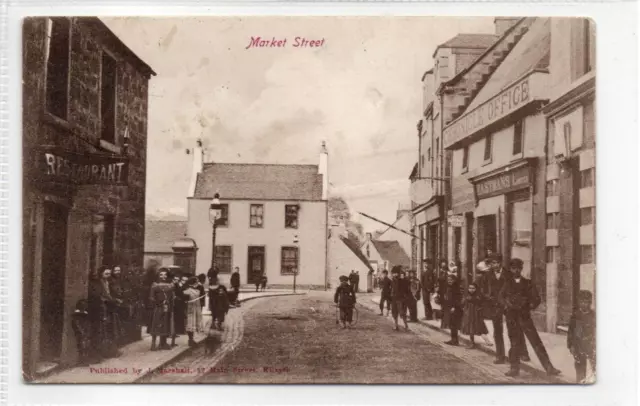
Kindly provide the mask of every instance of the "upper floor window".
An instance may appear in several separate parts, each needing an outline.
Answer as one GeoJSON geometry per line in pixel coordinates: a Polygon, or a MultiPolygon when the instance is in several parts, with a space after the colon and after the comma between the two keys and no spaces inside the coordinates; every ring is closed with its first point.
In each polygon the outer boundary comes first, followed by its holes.
{"type": "Polygon", "coordinates": [[[448,62],[449,62],[448,56],[442,56],[438,59],[437,66],[439,78],[441,80],[445,80],[449,78],[449,66],[448,62]]]}
{"type": "Polygon", "coordinates": [[[524,129],[523,122],[524,121],[520,120],[515,123],[514,129],[513,146],[513,152],[512,150],[513,155],[517,155],[523,153],[523,145],[524,129]]]}
{"type": "Polygon", "coordinates": [[[581,173],[580,174],[580,179],[581,183],[580,187],[582,188],[586,188],[593,187],[595,182],[595,172],[594,168],[590,168],[579,172],[581,173]]]}
{"type": "Polygon", "coordinates": [[[298,228],[299,205],[285,205],[285,228],[298,228]]]}
{"type": "Polygon", "coordinates": [[[46,110],[50,113],[58,117],[66,120],[68,115],[69,83],[70,49],[71,24],[69,18],[59,17],[48,19],[47,29],[46,68],[46,110]]]}
{"type": "Polygon", "coordinates": [[[421,155],[421,167],[424,168],[425,164],[425,162],[424,155],[421,155]]]}
{"type": "Polygon", "coordinates": [[[229,205],[227,204],[221,204],[220,216],[216,221],[216,226],[220,227],[221,226],[223,227],[228,226],[229,209],[229,205]]]}
{"type": "Polygon", "coordinates": [[[485,138],[484,161],[486,162],[491,160],[492,158],[492,134],[488,134],[485,138]]]}
{"type": "Polygon", "coordinates": [[[260,204],[250,204],[250,227],[255,228],[263,228],[263,223],[264,205],[260,204]]]}
{"type": "Polygon", "coordinates": [[[559,185],[558,180],[551,180],[546,182],[546,193],[548,197],[553,196],[558,196],[559,194],[559,185]]]}
{"type": "Polygon", "coordinates": [[[428,148],[428,161],[431,161],[432,159],[432,155],[431,148],[428,148]]]}
{"type": "Polygon", "coordinates": [[[116,60],[103,51],[102,58],[101,87],[101,138],[106,141],[115,144],[115,126],[116,90],[116,69],[117,67],[116,60]]]}
{"type": "Polygon", "coordinates": [[[469,151],[469,147],[467,146],[466,145],[463,149],[462,164],[462,168],[463,172],[467,170],[468,170],[468,165],[469,151]]]}

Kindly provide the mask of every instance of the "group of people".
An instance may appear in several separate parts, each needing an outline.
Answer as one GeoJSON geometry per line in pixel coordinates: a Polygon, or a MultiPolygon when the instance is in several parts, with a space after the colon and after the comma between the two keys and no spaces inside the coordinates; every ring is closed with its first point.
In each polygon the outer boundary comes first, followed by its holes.
{"type": "MultiPolygon", "coordinates": [[[[523,261],[518,258],[511,258],[508,269],[504,269],[501,254],[491,253],[478,265],[479,277],[464,288],[460,280],[459,267],[444,260],[440,261],[438,269],[434,269],[432,260],[425,260],[422,275],[418,278],[415,271],[405,272],[399,265],[392,269],[390,279],[385,269],[378,284],[381,290],[380,305],[380,314],[391,311],[396,331],[399,317],[408,331],[408,322],[417,322],[417,302],[422,298],[425,310],[425,320],[433,320],[435,316],[441,319],[441,328],[450,330],[450,338],[445,344],[459,346],[459,332],[469,336],[471,343],[467,346],[471,349],[476,347],[475,338],[480,335],[487,344],[491,345],[485,320],[492,322],[496,353],[495,364],[509,364],[508,376],[519,376],[521,362],[526,362],[530,360],[525,339],[529,342],[548,375],[557,375],[561,372],[554,367],[534,325],[531,314],[542,302],[534,283],[522,275],[523,261]],[[507,354],[505,350],[503,326],[505,321],[511,347],[507,354]],[[431,304],[432,295],[436,304],[440,305],[441,311],[434,311],[431,304]]],[[[579,305],[571,319],[567,344],[575,359],[577,381],[582,381],[586,374],[587,361],[595,372],[595,314],[591,308],[593,295],[587,291],[579,291],[579,305]]]]}

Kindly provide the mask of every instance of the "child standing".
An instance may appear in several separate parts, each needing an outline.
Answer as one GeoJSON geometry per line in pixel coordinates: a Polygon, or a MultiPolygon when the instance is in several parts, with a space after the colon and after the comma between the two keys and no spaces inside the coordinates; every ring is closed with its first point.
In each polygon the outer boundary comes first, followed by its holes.
{"type": "Polygon", "coordinates": [[[474,336],[479,335],[483,336],[489,333],[484,322],[483,311],[483,298],[478,290],[475,282],[468,285],[468,290],[463,300],[464,309],[463,314],[462,333],[469,336],[471,343],[467,348],[472,349],[476,347],[474,339],[474,336]]]}
{"type": "Polygon", "coordinates": [[[340,321],[342,322],[343,328],[347,328],[347,323],[352,324],[353,318],[353,311],[356,301],[355,289],[349,283],[349,278],[343,275],[339,277],[340,283],[336,290],[334,297],[334,302],[338,305],[340,313],[340,321]]]}
{"type": "Polygon", "coordinates": [[[75,311],[72,316],[72,326],[76,340],[77,348],[79,355],[79,365],[84,366],[89,365],[90,332],[91,326],[87,310],[88,306],[87,300],[82,299],[77,302],[75,311]]]}
{"type": "Polygon", "coordinates": [[[567,339],[567,345],[575,360],[576,378],[578,383],[586,383],[587,360],[589,361],[592,373],[595,375],[596,364],[595,341],[595,313],[591,308],[593,298],[591,292],[585,290],[581,290],[578,295],[578,309],[575,309],[570,321],[567,339]]]}
{"type": "Polygon", "coordinates": [[[225,287],[220,285],[214,290],[210,300],[210,307],[212,318],[212,323],[216,326],[218,330],[222,331],[222,324],[224,323],[225,317],[229,310],[230,303],[227,291],[225,287]]]}

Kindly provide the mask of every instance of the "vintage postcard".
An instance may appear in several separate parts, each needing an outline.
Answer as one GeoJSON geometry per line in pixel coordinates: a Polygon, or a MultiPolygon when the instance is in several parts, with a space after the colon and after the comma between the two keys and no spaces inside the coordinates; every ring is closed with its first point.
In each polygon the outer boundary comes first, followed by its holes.
{"type": "Polygon", "coordinates": [[[365,383],[470,384],[595,383],[596,375],[595,23],[587,18],[497,16],[493,17],[30,17],[22,20],[23,272],[22,342],[23,380],[30,383],[365,383]]]}

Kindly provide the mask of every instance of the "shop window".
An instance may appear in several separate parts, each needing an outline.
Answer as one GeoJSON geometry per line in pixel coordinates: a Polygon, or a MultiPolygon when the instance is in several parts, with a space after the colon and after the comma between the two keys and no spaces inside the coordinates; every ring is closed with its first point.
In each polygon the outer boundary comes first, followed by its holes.
{"type": "Polygon", "coordinates": [[[592,187],[594,186],[595,176],[595,172],[594,168],[590,168],[579,172],[581,173],[580,174],[581,188],[585,188],[592,187]]]}
{"type": "Polygon", "coordinates": [[[485,162],[490,162],[492,157],[492,134],[490,134],[485,137],[484,159],[485,162]]]}
{"type": "Polygon", "coordinates": [[[285,228],[291,228],[298,229],[298,225],[299,205],[285,205],[285,228]]]}
{"type": "Polygon", "coordinates": [[[552,263],[556,262],[557,258],[557,247],[546,247],[546,263],[552,263]]]}
{"type": "Polygon", "coordinates": [[[581,245],[580,248],[580,263],[583,264],[591,264],[595,263],[595,245],[581,245]]]}
{"type": "Polygon", "coordinates": [[[230,274],[232,267],[232,246],[222,246],[216,245],[215,250],[215,265],[219,273],[223,273],[230,274]]]}
{"type": "Polygon", "coordinates": [[[552,181],[547,181],[546,186],[546,192],[547,196],[558,196],[559,194],[559,189],[558,180],[550,180],[552,181]]]}
{"type": "Polygon", "coordinates": [[[68,93],[69,83],[70,49],[71,26],[69,18],[60,17],[48,19],[47,30],[47,42],[46,92],[46,110],[50,113],[62,119],[67,120],[69,92],[68,93]]]}
{"type": "Polygon", "coordinates": [[[101,138],[111,144],[115,144],[115,119],[116,97],[116,62],[114,58],[103,52],[102,57],[101,90],[101,138]]]}
{"type": "Polygon", "coordinates": [[[219,227],[227,227],[229,223],[229,205],[227,204],[221,204],[220,212],[220,216],[216,221],[216,226],[219,227]]]}
{"type": "Polygon", "coordinates": [[[558,229],[559,227],[559,213],[547,213],[546,218],[546,228],[549,229],[558,229]]]}
{"type": "Polygon", "coordinates": [[[523,151],[523,135],[524,137],[523,128],[523,121],[519,119],[516,123],[514,127],[513,150],[513,155],[520,155],[523,151]]]}
{"type": "Polygon", "coordinates": [[[593,207],[588,207],[586,208],[581,208],[580,211],[580,223],[582,226],[594,224],[594,216],[595,208],[593,207]]]}
{"type": "Polygon", "coordinates": [[[250,207],[250,227],[255,228],[263,228],[263,223],[264,205],[260,204],[251,204],[250,207]]]}
{"type": "Polygon", "coordinates": [[[469,152],[469,148],[470,147],[466,146],[463,148],[462,167],[462,171],[465,172],[468,170],[468,164],[469,152]]]}
{"type": "Polygon", "coordinates": [[[298,247],[282,247],[281,254],[281,275],[292,275],[298,271],[299,262],[298,247]]]}

